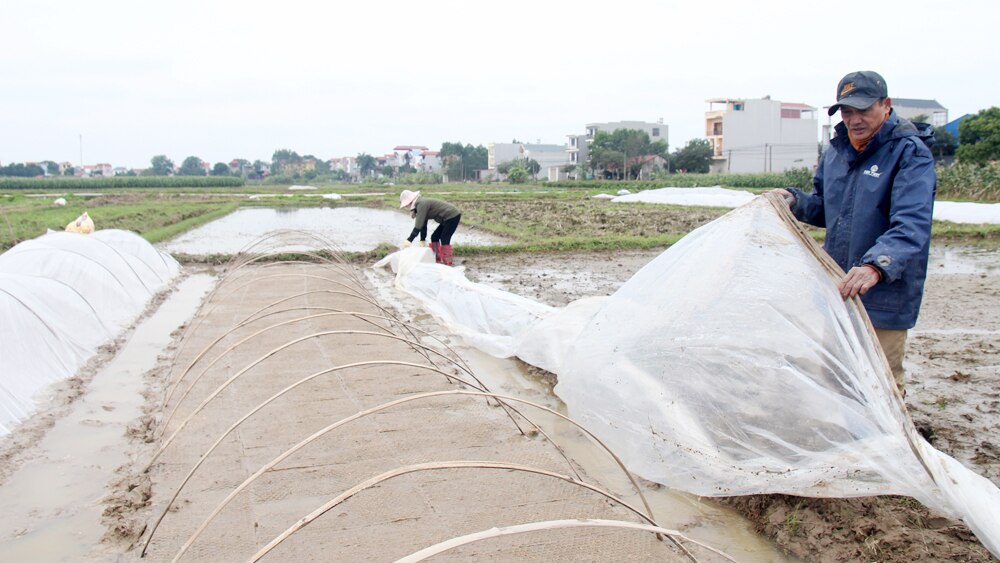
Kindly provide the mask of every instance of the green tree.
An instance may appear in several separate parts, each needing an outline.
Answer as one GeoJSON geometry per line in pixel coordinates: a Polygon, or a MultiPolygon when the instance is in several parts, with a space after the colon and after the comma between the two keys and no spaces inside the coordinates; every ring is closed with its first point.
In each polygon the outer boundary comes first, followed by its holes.
{"type": "Polygon", "coordinates": [[[245,178],[252,174],[254,170],[253,165],[247,160],[238,158],[234,159],[235,165],[236,163],[234,175],[238,175],[245,178]]]}
{"type": "Polygon", "coordinates": [[[211,173],[212,176],[225,176],[230,174],[229,167],[226,163],[218,162],[213,167],[211,173]]]}
{"type": "Polygon", "coordinates": [[[59,173],[59,165],[52,161],[45,161],[46,172],[50,175],[57,176],[59,173]]]}
{"type": "Polygon", "coordinates": [[[4,167],[0,167],[0,176],[29,177],[41,176],[45,173],[43,168],[34,164],[14,163],[16,164],[10,164],[4,167]]]}
{"type": "Polygon", "coordinates": [[[955,153],[958,160],[963,163],[980,164],[985,164],[992,161],[1000,160],[1000,107],[993,107],[982,110],[977,114],[962,121],[959,125],[959,139],[960,143],[955,153]]]}
{"type": "Polygon", "coordinates": [[[537,180],[537,176],[541,169],[541,165],[534,159],[527,159],[525,162],[525,166],[529,173],[537,180]]]}
{"type": "Polygon", "coordinates": [[[253,169],[253,173],[254,179],[262,179],[269,174],[268,168],[266,163],[258,159],[254,161],[252,165],[253,169]]]}
{"type": "Polygon", "coordinates": [[[74,176],[75,174],[75,168],[71,166],[66,168],[63,171],[63,176],[74,176]]]}
{"type": "Polygon", "coordinates": [[[632,129],[618,129],[611,132],[599,131],[595,133],[590,148],[590,167],[592,171],[600,170],[607,176],[622,179],[628,179],[630,175],[636,176],[642,164],[636,158],[642,156],[655,156],[666,157],[668,148],[665,141],[651,142],[648,135],[645,131],[632,129]]]}
{"type": "Polygon", "coordinates": [[[356,158],[356,162],[361,176],[366,177],[370,176],[372,171],[374,171],[377,165],[376,159],[373,156],[366,153],[359,153],[356,158]]]}
{"type": "Polygon", "coordinates": [[[507,173],[507,181],[513,184],[521,184],[526,182],[530,174],[530,173],[523,160],[515,160],[507,173]]]}
{"type": "Polygon", "coordinates": [[[283,167],[288,164],[297,164],[303,161],[303,157],[296,152],[288,149],[280,149],[275,151],[272,156],[271,171],[272,174],[278,174],[283,172],[283,167]]]}
{"type": "Polygon", "coordinates": [[[157,155],[151,158],[150,174],[156,176],[165,176],[172,175],[174,171],[174,163],[164,155],[157,155]]]}
{"type": "Polygon", "coordinates": [[[205,176],[205,171],[203,167],[203,161],[198,157],[194,156],[190,156],[185,158],[178,171],[178,175],[183,176],[205,176]]]}
{"type": "Polygon", "coordinates": [[[486,169],[488,164],[488,149],[481,145],[475,147],[470,144],[464,145],[460,142],[456,143],[445,142],[441,147],[440,154],[446,176],[452,180],[464,180],[475,177],[475,171],[486,169]]]}
{"type": "Polygon", "coordinates": [[[707,139],[697,138],[691,140],[682,148],[674,152],[671,158],[671,169],[674,171],[679,171],[691,173],[708,173],[710,168],[711,158],[713,154],[712,145],[707,139]]]}
{"type": "Polygon", "coordinates": [[[941,158],[945,156],[949,156],[955,154],[957,143],[953,134],[943,127],[936,127],[934,130],[934,136],[935,140],[934,145],[930,148],[936,158],[941,158]]]}

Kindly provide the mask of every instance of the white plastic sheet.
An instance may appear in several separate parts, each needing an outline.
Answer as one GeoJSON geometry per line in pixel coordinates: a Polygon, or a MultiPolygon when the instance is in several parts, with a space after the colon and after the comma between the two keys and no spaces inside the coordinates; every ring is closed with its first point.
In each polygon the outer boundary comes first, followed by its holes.
{"type": "Polygon", "coordinates": [[[1000,489],[929,445],[914,429],[859,301],[842,301],[833,281],[843,274],[796,225],[784,205],[761,197],[692,232],[641,270],[608,299],[586,299],[559,310],[468,282],[460,271],[433,264],[418,264],[423,249],[408,249],[397,256],[397,285],[421,299],[427,308],[472,343],[497,356],[513,355],[558,374],[557,392],[573,416],[613,448],[632,471],[650,480],[708,497],[781,492],[800,496],[842,497],[890,494],[908,495],[943,514],[961,517],[991,552],[1000,555],[1000,489]]]}
{"type": "MultiPolygon", "coordinates": [[[[754,198],[754,194],[745,190],[726,189],[716,186],[689,188],[667,187],[642,191],[634,194],[618,197],[607,194],[599,194],[591,197],[599,199],[607,199],[617,203],[633,203],[637,202],[691,206],[700,206],[734,208],[745,204],[754,198]]],[[[994,203],[935,201],[933,219],[937,221],[946,221],[970,224],[1000,224],[1000,204],[994,203]]]]}
{"type": "Polygon", "coordinates": [[[179,265],[172,257],[158,251],[136,234],[117,230],[101,230],[88,235],[62,232],[50,232],[38,238],[20,243],[0,256],[0,435],[7,434],[15,425],[33,412],[35,394],[48,385],[71,376],[96,352],[98,347],[118,336],[144,309],[150,298],[169,283],[179,273],[179,265]]]}

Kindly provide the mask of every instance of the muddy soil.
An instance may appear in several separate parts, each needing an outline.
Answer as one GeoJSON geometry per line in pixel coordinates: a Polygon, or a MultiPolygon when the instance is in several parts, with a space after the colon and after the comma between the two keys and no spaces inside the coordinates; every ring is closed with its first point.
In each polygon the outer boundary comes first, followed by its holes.
{"type": "MultiPolygon", "coordinates": [[[[906,403],[915,424],[934,446],[1000,486],[1000,266],[1000,251],[957,251],[935,247],[919,323],[909,334],[906,356],[907,380],[906,403]],[[975,259],[975,267],[954,267],[955,261],[963,256],[975,259]]],[[[758,530],[769,537],[790,554],[807,560],[854,561],[897,561],[934,560],[995,561],[962,523],[935,515],[910,498],[876,497],[853,499],[811,499],[780,495],[762,495],[722,499],[755,523],[758,530]]],[[[471,257],[460,260],[469,279],[559,307],[581,297],[611,294],[634,273],[663,250],[604,253],[574,253],[471,257]]]]}

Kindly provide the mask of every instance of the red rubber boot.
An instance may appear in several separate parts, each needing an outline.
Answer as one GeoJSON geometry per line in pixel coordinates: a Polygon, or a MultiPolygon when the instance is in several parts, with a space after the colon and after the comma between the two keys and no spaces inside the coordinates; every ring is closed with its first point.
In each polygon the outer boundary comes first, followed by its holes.
{"type": "Polygon", "coordinates": [[[436,263],[442,263],[441,254],[441,244],[438,242],[429,242],[429,248],[434,252],[435,258],[436,263]]]}
{"type": "Polygon", "coordinates": [[[452,245],[448,244],[449,245],[441,245],[441,262],[448,266],[453,266],[453,252],[452,245]]]}

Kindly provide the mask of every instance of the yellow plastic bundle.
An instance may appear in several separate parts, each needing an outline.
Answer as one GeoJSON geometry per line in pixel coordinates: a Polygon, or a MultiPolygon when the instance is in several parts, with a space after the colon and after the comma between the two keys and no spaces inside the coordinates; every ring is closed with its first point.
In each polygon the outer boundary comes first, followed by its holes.
{"type": "Polygon", "coordinates": [[[84,234],[91,234],[95,229],[94,223],[86,211],[77,218],[69,223],[65,228],[65,232],[72,232],[84,234]]]}

